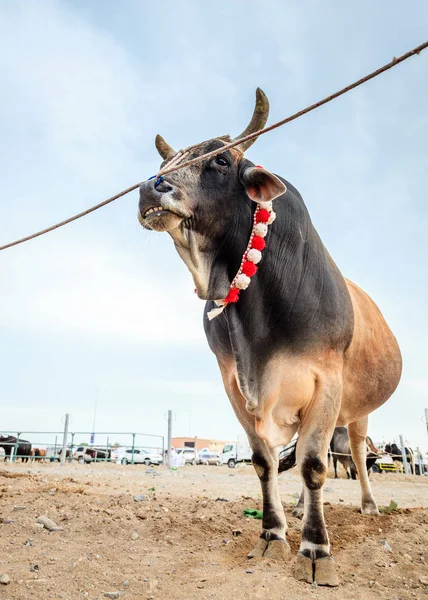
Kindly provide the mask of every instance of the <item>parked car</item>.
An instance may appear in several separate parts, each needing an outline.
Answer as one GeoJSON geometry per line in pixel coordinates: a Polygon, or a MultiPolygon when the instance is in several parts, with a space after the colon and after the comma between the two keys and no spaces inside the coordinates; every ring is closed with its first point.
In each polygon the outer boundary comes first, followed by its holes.
{"type": "Polygon", "coordinates": [[[144,464],[148,466],[153,465],[158,465],[162,464],[163,460],[162,455],[154,452],[150,452],[144,449],[129,448],[125,450],[121,459],[119,459],[122,464],[132,464],[132,460],[136,464],[144,464]]]}
{"type": "Polygon", "coordinates": [[[86,446],[78,446],[73,452],[73,458],[77,460],[82,457],[85,453],[87,448],[86,446]]]}
{"type": "Polygon", "coordinates": [[[81,463],[90,463],[96,461],[96,462],[101,461],[111,461],[111,449],[96,447],[86,447],[84,453],[79,457],[78,462],[81,463]]]}
{"type": "Polygon", "coordinates": [[[203,464],[207,465],[212,464],[219,466],[223,463],[222,462],[220,454],[215,452],[209,451],[203,451],[199,453],[198,464],[203,464]]]}
{"type": "Polygon", "coordinates": [[[187,447],[183,447],[185,448],[180,448],[176,450],[176,453],[181,455],[184,456],[185,462],[185,464],[190,464],[194,465],[197,464],[198,458],[198,454],[197,450],[194,449],[196,448],[187,447]]]}

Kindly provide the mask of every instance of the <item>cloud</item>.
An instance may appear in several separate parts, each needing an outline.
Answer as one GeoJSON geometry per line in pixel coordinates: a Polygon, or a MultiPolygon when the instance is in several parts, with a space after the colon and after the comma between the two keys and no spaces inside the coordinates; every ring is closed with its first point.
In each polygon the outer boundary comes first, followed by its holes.
{"type": "Polygon", "coordinates": [[[147,343],[164,341],[170,345],[205,343],[202,323],[199,328],[192,326],[197,318],[201,322],[202,304],[192,293],[191,280],[183,277],[170,275],[164,278],[150,268],[150,258],[148,254],[141,255],[130,264],[130,257],[90,240],[65,243],[63,239],[52,254],[35,245],[32,250],[31,255],[11,252],[0,266],[1,277],[8,282],[7,294],[3,295],[0,305],[0,324],[8,328],[25,329],[43,334],[91,337],[95,336],[106,339],[118,337],[130,341],[147,343]],[[172,289],[176,302],[172,301],[172,289]]]}

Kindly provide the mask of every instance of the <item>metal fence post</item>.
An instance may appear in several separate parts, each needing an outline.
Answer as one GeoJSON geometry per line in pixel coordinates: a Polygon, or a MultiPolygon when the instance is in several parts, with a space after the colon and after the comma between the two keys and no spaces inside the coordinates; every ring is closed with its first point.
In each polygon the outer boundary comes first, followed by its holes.
{"type": "Polygon", "coordinates": [[[73,458],[73,454],[74,440],[75,432],[71,433],[71,443],[70,450],[69,463],[71,463],[73,458]]]}
{"type": "Polygon", "coordinates": [[[424,471],[423,456],[419,447],[417,447],[418,456],[419,474],[420,475],[424,475],[424,471]]]}
{"type": "Polygon", "coordinates": [[[405,474],[409,474],[409,464],[408,466],[407,460],[404,443],[403,438],[403,437],[400,433],[399,437],[400,445],[403,461],[403,463],[405,474]]]}
{"type": "Polygon", "coordinates": [[[70,416],[68,413],[65,416],[65,420],[64,431],[62,448],[61,457],[61,466],[65,466],[66,454],[68,437],[68,433],[70,416]]]}
{"type": "Polygon", "coordinates": [[[136,434],[134,433],[131,435],[133,436],[132,447],[132,453],[131,464],[134,464],[134,456],[135,444],[135,440],[136,434]]]}
{"type": "Polygon", "coordinates": [[[172,410],[168,410],[168,430],[167,451],[167,465],[170,470],[172,466],[172,410]]]}
{"type": "Polygon", "coordinates": [[[109,437],[107,437],[106,449],[104,462],[107,462],[108,458],[109,442],[109,437]]]}
{"type": "MultiPolygon", "coordinates": [[[[16,462],[17,454],[19,443],[20,436],[22,432],[18,432],[17,435],[16,441],[14,446],[13,457],[10,458],[10,462],[16,462]]],[[[11,455],[12,453],[12,447],[11,449],[11,455]]],[[[22,462],[22,459],[21,460],[22,462]]]]}

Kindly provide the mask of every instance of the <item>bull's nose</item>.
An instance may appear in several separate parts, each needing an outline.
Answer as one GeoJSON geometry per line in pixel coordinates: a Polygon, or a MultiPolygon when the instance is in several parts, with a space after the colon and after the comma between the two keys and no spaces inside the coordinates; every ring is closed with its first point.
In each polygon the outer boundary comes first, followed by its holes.
{"type": "Polygon", "coordinates": [[[175,188],[161,177],[160,180],[154,178],[143,183],[140,187],[140,194],[143,195],[148,193],[152,194],[153,192],[164,193],[172,192],[175,188]]]}
{"type": "Polygon", "coordinates": [[[154,182],[154,187],[157,192],[164,193],[172,192],[173,190],[173,186],[168,183],[162,176],[160,179],[154,182]]]}

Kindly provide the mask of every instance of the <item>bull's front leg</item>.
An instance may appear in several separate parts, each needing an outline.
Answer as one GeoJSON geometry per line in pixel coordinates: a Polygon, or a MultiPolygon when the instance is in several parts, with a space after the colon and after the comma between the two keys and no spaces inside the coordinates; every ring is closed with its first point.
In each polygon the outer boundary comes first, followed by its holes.
{"type": "Polygon", "coordinates": [[[323,512],[323,500],[322,489],[326,478],[328,465],[328,446],[335,426],[340,398],[340,384],[330,381],[319,387],[318,393],[302,420],[296,451],[297,457],[297,462],[303,480],[304,510],[301,543],[295,567],[295,575],[297,579],[320,585],[337,586],[339,583],[334,561],[330,554],[330,545],[323,512]]]}
{"type": "Polygon", "coordinates": [[[249,439],[253,450],[252,462],[261,484],[263,500],[263,511],[262,532],[256,547],[248,554],[248,558],[262,557],[280,560],[286,560],[290,552],[290,548],[286,539],[286,532],[287,528],[286,519],[280,497],[278,485],[278,454],[276,450],[269,449],[265,443],[253,434],[249,439]]]}

